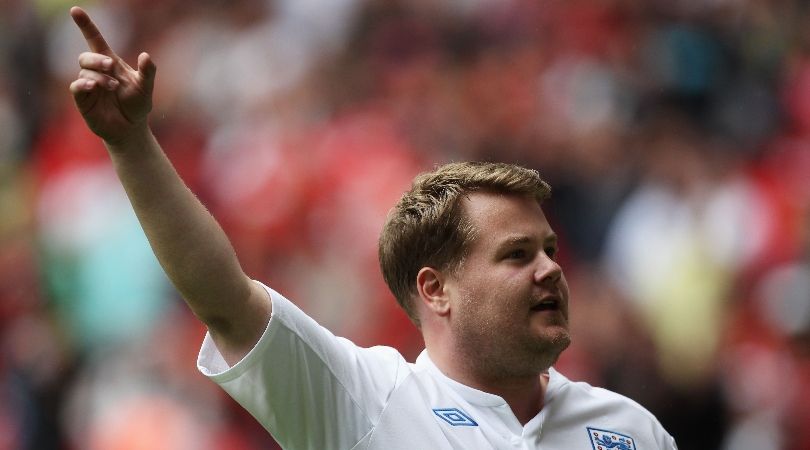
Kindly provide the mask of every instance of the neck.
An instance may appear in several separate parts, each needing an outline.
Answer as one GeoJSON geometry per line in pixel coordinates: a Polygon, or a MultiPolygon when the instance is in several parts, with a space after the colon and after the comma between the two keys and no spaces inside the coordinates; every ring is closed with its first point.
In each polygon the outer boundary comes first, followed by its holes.
{"type": "Polygon", "coordinates": [[[508,375],[498,376],[492,376],[463,362],[469,358],[448,357],[436,349],[427,348],[431,359],[440,371],[448,377],[465,385],[481,391],[500,396],[510,407],[513,413],[523,426],[539,413],[543,406],[545,394],[549,378],[547,371],[523,376],[508,375]]]}
{"type": "Polygon", "coordinates": [[[503,398],[510,407],[513,413],[521,424],[524,425],[538,414],[543,407],[545,394],[548,383],[548,373],[543,373],[524,380],[511,380],[511,383],[506,380],[491,384],[489,388],[485,385],[477,388],[478,389],[498,395],[503,398]]]}

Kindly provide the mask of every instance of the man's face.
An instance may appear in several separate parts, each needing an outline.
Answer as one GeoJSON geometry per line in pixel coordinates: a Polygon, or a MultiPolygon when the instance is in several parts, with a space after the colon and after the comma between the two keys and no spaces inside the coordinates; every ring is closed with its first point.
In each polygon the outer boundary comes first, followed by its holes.
{"type": "Polygon", "coordinates": [[[470,363],[479,366],[473,369],[494,377],[530,376],[548,368],[570,343],[568,324],[568,287],[560,267],[554,259],[557,251],[557,239],[539,205],[532,197],[477,192],[463,199],[465,212],[474,228],[474,238],[464,262],[456,272],[448,275],[446,285],[451,293],[450,322],[455,341],[470,363]]]}

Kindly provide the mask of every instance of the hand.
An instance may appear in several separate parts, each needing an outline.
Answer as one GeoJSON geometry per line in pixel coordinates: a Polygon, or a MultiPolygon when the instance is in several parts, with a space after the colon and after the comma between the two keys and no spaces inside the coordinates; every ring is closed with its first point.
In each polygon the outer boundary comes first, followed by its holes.
{"type": "Polygon", "coordinates": [[[147,53],[140,53],[136,70],[131,67],[112,51],[96,26],[84,10],[74,6],[70,11],[71,16],[83,34],[91,51],[79,54],[79,64],[81,69],[76,80],[71,83],[70,89],[78,109],[93,132],[110,144],[120,143],[135,132],[147,128],[147,116],[152,106],[152,96],[156,67],[147,53]]]}

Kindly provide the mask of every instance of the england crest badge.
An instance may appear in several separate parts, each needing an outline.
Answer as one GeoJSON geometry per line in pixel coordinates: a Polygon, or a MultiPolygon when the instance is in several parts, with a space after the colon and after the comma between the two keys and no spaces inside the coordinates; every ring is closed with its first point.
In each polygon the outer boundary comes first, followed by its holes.
{"type": "Polygon", "coordinates": [[[613,431],[598,429],[590,427],[586,427],[594,450],[638,450],[632,437],[619,433],[613,431]]]}

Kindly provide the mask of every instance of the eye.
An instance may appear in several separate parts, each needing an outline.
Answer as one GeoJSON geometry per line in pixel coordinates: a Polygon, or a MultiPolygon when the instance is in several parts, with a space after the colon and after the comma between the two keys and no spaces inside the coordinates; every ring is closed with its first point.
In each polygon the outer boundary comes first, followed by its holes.
{"type": "Polygon", "coordinates": [[[546,247],[544,250],[546,254],[549,258],[554,259],[557,254],[558,251],[556,247],[546,247]]]}
{"type": "Polygon", "coordinates": [[[527,255],[527,254],[526,250],[522,249],[516,249],[511,251],[506,255],[506,259],[524,259],[527,255]]]}

